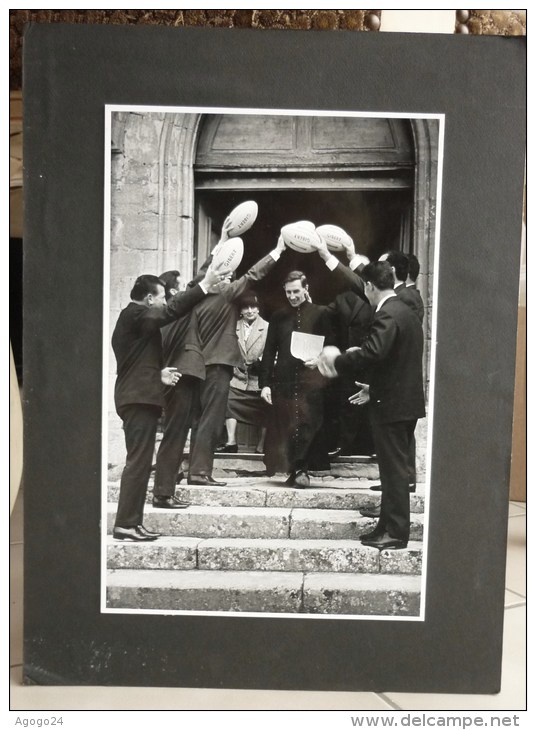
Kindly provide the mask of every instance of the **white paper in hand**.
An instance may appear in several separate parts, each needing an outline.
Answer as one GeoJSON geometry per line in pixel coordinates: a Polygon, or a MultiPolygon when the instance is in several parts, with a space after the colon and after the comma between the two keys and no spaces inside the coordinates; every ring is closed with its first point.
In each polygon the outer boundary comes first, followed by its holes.
{"type": "Polygon", "coordinates": [[[320,354],[324,345],[324,336],[315,335],[294,331],[292,331],[290,350],[292,356],[305,362],[317,358],[320,354]]]}

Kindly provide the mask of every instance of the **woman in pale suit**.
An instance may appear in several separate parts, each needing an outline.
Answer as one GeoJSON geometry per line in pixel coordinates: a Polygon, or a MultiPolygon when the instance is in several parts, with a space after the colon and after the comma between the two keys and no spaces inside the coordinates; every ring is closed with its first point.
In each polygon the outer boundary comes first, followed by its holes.
{"type": "Polygon", "coordinates": [[[252,293],[247,293],[240,300],[240,317],[238,321],[236,330],[240,352],[243,360],[241,366],[234,368],[233,377],[231,381],[226,415],[227,443],[216,450],[221,453],[236,453],[238,449],[236,438],[237,422],[258,426],[262,427],[261,436],[256,451],[262,454],[264,442],[266,414],[266,404],[260,397],[260,390],[258,382],[258,371],[265,345],[268,328],[268,323],[259,316],[259,307],[256,295],[252,293]]]}

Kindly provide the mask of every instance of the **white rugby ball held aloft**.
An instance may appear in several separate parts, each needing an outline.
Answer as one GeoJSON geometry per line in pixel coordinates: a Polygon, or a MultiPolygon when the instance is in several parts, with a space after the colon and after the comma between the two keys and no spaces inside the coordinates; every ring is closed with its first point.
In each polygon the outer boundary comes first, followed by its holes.
{"type": "Polygon", "coordinates": [[[330,224],[326,224],[316,228],[316,231],[325,242],[330,251],[337,252],[343,251],[347,245],[353,244],[351,237],[340,227],[330,224]]]}
{"type": "Polygon", "coordinates": [[[229,237],[235,237],[240,235],[249,230],[257,218],[258,212],[258,206],[256,202],[251,199],[240,204],[233,209],[225,221],[229,223],[228,232],[229,237]]]}
{"type": "Polygon", "coordinates": [[[299,222],[288,224],[281,228],[281,234],[286,245],[290,248],[298,252],[305,253],[310,253],[317,250],[320,243],[320,239],[317,233],[308,226],[303,224],[305,222],[299,221],[299,222]]]}
{"type": "Polygon", "coordinates": [[[213,270],[225,272],[226,271],[231,272],[235,271],[240,264],[243,257],[244,249],[244,245],[242,239],[238,237],[233,237],[221,243],[213,257],[212,264],[213,270]]]}
{"type": "Polygon", "coordinates": [[[297,221],[294,225],[298,225],[303,226],[310,229],[311,230],[315,230],[315,225],[313,222],[306,220],[299,220],[301,221],[297,221]]]}

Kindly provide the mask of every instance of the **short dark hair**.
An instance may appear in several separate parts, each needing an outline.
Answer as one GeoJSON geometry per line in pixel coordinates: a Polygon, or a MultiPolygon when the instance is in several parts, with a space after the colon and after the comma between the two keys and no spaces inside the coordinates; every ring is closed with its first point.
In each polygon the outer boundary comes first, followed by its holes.
{"type": "Polygon", "coordinates": [[[141,301],[149,294],[157,295],[158,291],[158,286],[165,288],[163,281],[159,277],[152,275],[141,275],[136,280],[130,294],[130,298],[135,301],[141,301]]]}
{"type": "Polygon", "coordinates": [[[167,271],[160,275],[159,279],[163,282],[165,289],[165,297],[167,301],[171,296],[171,289],[176,289],[177,285],[177,278],[180,277],[180,272],[177,270],[171,270],[167,271]]]}
{"type": "Polygon", "coordinates": [[[365,282],[369,282],[375,286],[378,290],[383,291],[395,288],[394,287],[394,276],[391,268],[391,264],[387,261],[380,261],[367,264],[362,271],[360,275],[365,282]]]}
{"type": "Polygon", "coordinates": [[[308,284],[306,275],[301,271],[296,270],[290,272],[286,277],[283,282],[283,286],[288,283],[292,282],[299,279],[304,289],[308,284]]]}
{"type": "Polygon", "coordinates": [[[416,256],[412,253],[407,253],[408,263],[408,275],[411,280],[415,282],[420,272],[420,264],[416,256]]]}
{"type": "Polygon", "coordinates": [[[259,304],[257,296],[254,292],[247,292],[242,295],[239,300],[239,309],[250,307],[259,307],[259,304]]]}
{"type": "Polygon", "coordinates": [[[388,251],[387,260],[390,265],[394,267],[396,278],[401,281],[407,281],[409,263],[406,255],[400,251],[394,250],[388,251]]]}

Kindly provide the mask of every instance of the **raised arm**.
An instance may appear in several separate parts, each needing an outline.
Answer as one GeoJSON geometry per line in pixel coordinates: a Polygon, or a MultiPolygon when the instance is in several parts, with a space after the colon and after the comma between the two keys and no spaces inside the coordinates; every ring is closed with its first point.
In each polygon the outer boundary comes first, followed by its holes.
{"type": "Polygon", "coordinates": [[[255,264],[241,277],[232,282],[219,284],[219,291],[228,301],[232,301],[240,297],[252,281],[258,281],[265,277],[268,273],[276,264],[286,247],[280,235],[276,246],[268,255],[264,257],[255,264]]]}
{"type": "Polygon", "coordinates": [[[341,292],[349,290],[354,292],[367,302],[364,292],[364,284],[360,276],[353,269],[359,270],[368,260],[366,257],[356,254],[353,244],[349,244],[346,250],[347,257],[349,261],[349,267],[343,265],[328,249],[325,242],[321,238],[317,250],[319,255],[325,263],[329,270],[336,279],[337,285],[341,292]]]}

